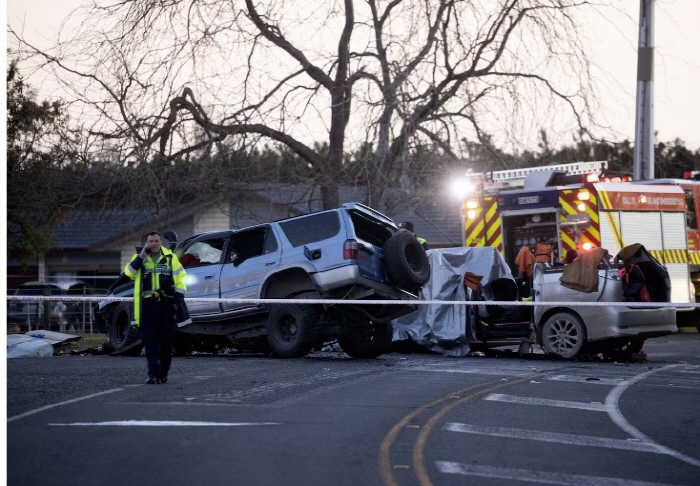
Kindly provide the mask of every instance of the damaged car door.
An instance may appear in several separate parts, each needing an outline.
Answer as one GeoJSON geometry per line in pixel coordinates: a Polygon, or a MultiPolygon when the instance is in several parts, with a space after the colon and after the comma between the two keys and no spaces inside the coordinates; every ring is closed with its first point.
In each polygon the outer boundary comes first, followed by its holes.
{"type": "MultiPolygon", "coordinates": [[[[180,261],[187,273],[186,279],[187,293],[187,298],[220,298],[220,280],[222,268],[224,264],[225,254],[224,250],[227,246],[230,238],[230,232],[208,234],[194,239],[181,249],[179,257],[180,261]]],[[[189,313],[193,316],[213,314],[221,313],[221,305],[217,302],[188,302],[189,313]]]]}
{"type": "MultiPolygon", "coordinates": [[[[276,237],[271,227],[267,225],[233,233],[227,255],[221,272],[221,292],[222,298],[248,299],[256,299],[260,297],[260,287],[266,274],[277,267],[279,263],[281,250],[276,237]]],[[[259,307],[258,304],[250,303],[222,302],[223,312],[229,312],[243,309],[259,307]]]]}

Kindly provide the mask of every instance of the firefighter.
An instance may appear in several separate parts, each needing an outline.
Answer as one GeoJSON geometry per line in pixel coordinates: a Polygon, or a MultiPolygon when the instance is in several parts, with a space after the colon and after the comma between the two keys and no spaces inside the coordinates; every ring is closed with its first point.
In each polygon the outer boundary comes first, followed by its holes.
{"type": "Polygon", "coordinates": [[[148,233],[146,243],[127,265],[123,273],[135,281],[134,290],[134,309],[132,326],[140,330],[145,349],[148,368],[148,384],[166,383],[172,359],[172,349],[176,328],[176,314],[187,313],[184,302],[185,286],[185,271],[174,253],[161,245],[161,234],[156,231],[148,233]]]}
{"type": "Polygon", "coordinates": [[[427,241],[423,238],[416,236],[414,232],[414,227],[412,222],[401,222],[398,227],[400,231],[408,232],[412,234],[421,244],[424,249],[428,251],[429,247],[427,241]]]}

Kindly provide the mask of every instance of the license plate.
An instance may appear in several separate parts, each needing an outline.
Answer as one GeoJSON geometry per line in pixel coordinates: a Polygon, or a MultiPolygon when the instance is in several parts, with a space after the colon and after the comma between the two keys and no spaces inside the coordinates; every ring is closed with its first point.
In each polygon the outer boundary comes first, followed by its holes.
{"type": "Polygon", "coordinates": [[[526,197],[519,197],[518,200],[518,204],[535,204],[540,202],[539,200],[539,196],[530,196],[526,197]]]}

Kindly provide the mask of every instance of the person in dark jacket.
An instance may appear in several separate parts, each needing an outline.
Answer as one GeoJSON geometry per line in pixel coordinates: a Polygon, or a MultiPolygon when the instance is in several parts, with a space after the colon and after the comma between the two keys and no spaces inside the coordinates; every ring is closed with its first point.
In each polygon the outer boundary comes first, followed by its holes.
{"type": "Polygon", "coordinates": [[[414,229],[413,222],[403,222],[398,225],[399,231],[409,232],[419,241],[424,249],[428,251],[429,247],[427,241],[423,238],[416,236],[414,229]]]}
{"type": "Polygon", "coordinates": [[[185,282],[186,273],[174,252],[162,246],[160,233],[154,231],[148,233],[146,243],[139,253],[134,255],[124,271],[125,275],[134,281],[134,309],[132,326],[140,328],[148,366],[148,384],[166,383],[172,359],[172,349],[176,328],[176,314],[184,308],[185,282]]]}

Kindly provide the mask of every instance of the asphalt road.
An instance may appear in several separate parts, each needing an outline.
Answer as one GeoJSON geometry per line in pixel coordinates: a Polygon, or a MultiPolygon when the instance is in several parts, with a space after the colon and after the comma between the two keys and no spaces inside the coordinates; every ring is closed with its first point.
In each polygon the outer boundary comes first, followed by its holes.
{"type": "Polygon", "coordinates": [[[145,358],[80,356],[8,360],[7,485],[348,485],[506,485],[518,484],[609,485],[700,485],[700,334],[677,334],[647,342],[648,362],[623,364],[594,361],[554,361],[541,356],[449,358],[422,354],[390,354],[374,360],[354,360],[341,353],[317,353],[303,359],[285,360],[248,355],[177,357],[167,385],[145,385],[145,358]]]}

